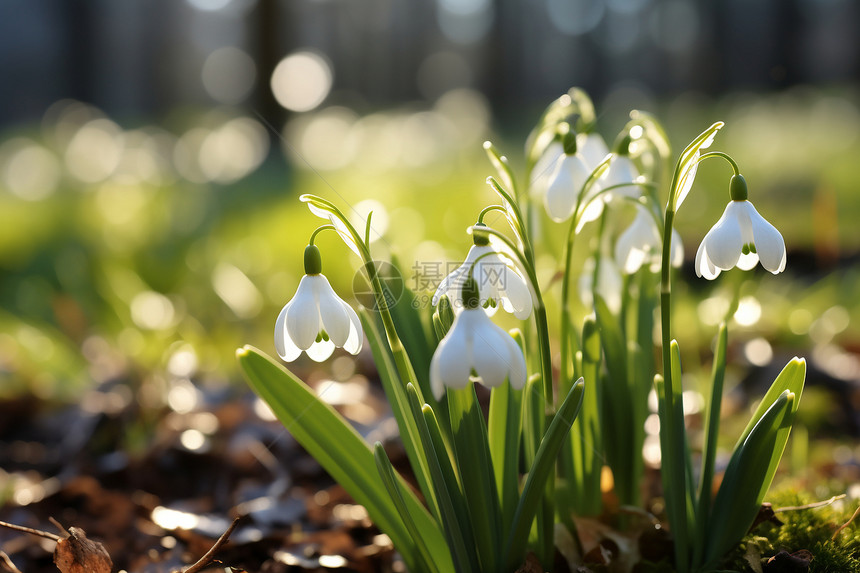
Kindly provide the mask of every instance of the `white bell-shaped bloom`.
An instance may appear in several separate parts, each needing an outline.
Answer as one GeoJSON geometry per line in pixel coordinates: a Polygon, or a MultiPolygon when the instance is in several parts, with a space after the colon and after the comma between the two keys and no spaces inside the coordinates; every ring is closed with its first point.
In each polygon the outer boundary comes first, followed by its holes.
{"type": "Polygon", "coordinates": [[[544,204],[549,217],[556,222],[562,222],[568,219],[573,213],[579,196],[585,183],[591,172],[579,152],[569,155],[563,155],[558,161],[549,179],[544,197],[544,204]]]}
{"type": "Polygon", "coordinates": [[[697,276],[711,280],[717,277],[722,270],[728,270],[736,266],[743,270],[750,270],[760,261],[763,267],[771,273],[776,274],[784,270],[786,263],[786,251],[784,241],[779,231],[763,218],[748,200],[731,200],[720,219],[708,232],[700,245],[696,255],[695,264],[697,276]]]}
{"type": "Polygon", "coordinates": [[[581,133],[577,134],[577,147],[579,152],[584,160],[590,172],[599,165],[609,152],[607,145],[601,135],[597,133],[592,132],[590,133],[581,133]]]}
{"type": "Polygon", "coordinates": [[[638,197],[640,193],[639,188],[633,184],[639,177],[638,170],[629,156],[615,154],[612,158],[606,170],[597,182],[596,187],[602,189],[614,188],[603,195],[604,202],[609,202],[615,197],[624,195],[630,197],[638,197]]]}
{"type": "Polygon", "coordinates": [[[437,305],[441,295],[448,295],[455,312],[460,312],[464,307],[461,290],[473,265],[472,275],[478,284],[480,295],[480,302],[488,315],[494,314],[498,305],[521,320],[528,318],[532,311],[533,306],[531,293],[527,281],[509,258],[489,244],[485,245],[472,245],[464,262],[441,282],[432,299],[432,305],[437,305]]]}
{"type": "Polygon", "coordinates": [[[611,256],[603,256],[600,260],[600,264],[597,273],[597,288],[593,289],[595,261],[593,256],[586,260],[579,278],[579,288],[580,300],[586,308],[592,308],[594,301],[593,295],[594,289],[602,297],[611,311],[616,314],[620,311],[621,305],[623,280],[616,261],[611,256]]]}
{"type": "Polygon", "coordinates": [[[542,197],[546,190],[551,176],[558,161],[564,154],[563,144],[557,140],[553,140],[547,147],[536,162],[531,172],[529,186],[529,192],[532,197],[542,197]]]}
{"type": "Polygon", "coordinates": [[[522,351],[515,341],[506,331],[494,324],[479,307],[465,309],[457,315],[449,331],[436,348],[430,367],[430,380],[432,392],[437,400],[443,398],[445,387],[464,388],[471,379],[488,387],[497,387],[508,380],[514,389],[522,389],[526,380],[526,366],[522,351]]]}
{"type": "Polygon", "coordinates": [[[361,350],[363,339],[362,327],[356,312],[334,292],[327,278],[321,274],[308,274],[302,278],[294,296],[282,309],[277,319],[275,327],[275,346],[279,356],[288,363],[295,360],[304,350],[311,359],[319,362],[326,360],[332,353],[335,347],[342,347],[355,356],[361,350]]]}
{"type": "MultiPolygon", "coordinates": [[[[615,258],[622,272],[626,274],[632,274],[638,271],[643,264],[650,264],[653,270],[658,270],[661,263],[662,253],[662,236],[654,218],[648,211],[646,206],[637,203],[637,214],[630,226],[618,237],[615,247],[615,258]]],[[[684,256],[682,241],[677,232],[673,228],[670,258],[670,264],[674,267],[680,267],[683,262],[684,256]]]]}

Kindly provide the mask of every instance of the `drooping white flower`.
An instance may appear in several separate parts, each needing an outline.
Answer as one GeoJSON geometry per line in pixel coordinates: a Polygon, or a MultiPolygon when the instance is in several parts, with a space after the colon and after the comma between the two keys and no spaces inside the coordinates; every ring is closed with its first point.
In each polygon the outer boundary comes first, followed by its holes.
{"type": "MultiPolygon", "coordinates": [[[[662,237],[654,217],[648,212],[648,208],[641,204],[637,204],[637,214],[630,226],[618,237],[615,247],[615,258],[622,272],[626,274],[632,274],[638,271],[643,264],[650,264],[654,270],[658,270],[662,256],[662,237]]],[[[674,267],[680,267],[683,262],[684,255],[682,241],[677,232],[673,228],[670,258],[670,264],[674,267]]]]}
{"type": "MultiPolygon", "coordinates": [[[[531,294],[526,280],[510,259],[488,243],[472,245],[464,262],[440,283],[432,299],[432,305],[436,305],[442,295],[448,295],[455,312],[460,312],[464,307],[461,290],[473,266],[472,275],[477,282],[480,293],[480,302],[488,315],[494,314],[498,305],[521,320],[528,318],[533,307],[531,294]]],[[[476,236],[475,243],[484,243],[482,239],[476,236]]]]}
{"type": "Polygon", "coordinates": [[[597,271],[597,288],[593,289],[595,262],[593,256],[586,260],[579,278],[579,288],[580,300],[586,308],[591,308],[594,302],[593,291],[595,290],[605,301],[609,309],[616,314],[620,311],[621,305],[622,278],[616,261],[610,256],[603,256],[600,260],[599,267],[597,271]]]}
{"type": "Polygon", "coordinates": [[[562,155],[549,178],[544,199],[544,204],[548,215],[554,222],[562,222],[570,218],[574,211],[579,196],[585,183],[591,172],[579,152],[568,155],[562,155]]]}
{"type": "Polygon", "coordinates": [[[597,189],[602,189],[615,188],[603,194],[604,202],[609,202],[615,197],[622,196],[637,197],[640,193],[639,188],[633,184],[639,177],[638,170],[630,158],[628,154],[614,154],[606,170],[596,183],[597,189]]]}
{"type": "MultiPolygon", "coordinates": [[[[327,278],[319,272],[319,254],[316,250],[316,265],[308,263],[309,254],[306,248],[305,264],[306,274],[301,280],[294,296],[282,309],[276,321],[274,336],[275,346],[279,356],[287,362],[295,361],[304,350],[311,359],[320,362],[326,360],[332,353],[335,347],[342,347],[353,355],[358,354],[363,345],[363,334],[361,324],[355,311],[334,292],[327,278]]],[[[317,249],[312,244],[307,249],[317,249]]]]}
{"type": "Polygon", "coordinates": [[[529,192],[532,197],[541,197],[545,192],[551,175],[559,159],[564,155],[563,146],[561,142],[557,140],[553,140],[547,147],[536,162],[531,172],[529,186],[529,192]]]}
{"type": "Polygon", "coordinates": [[[445,387],[464,388],[470,380],[479,382],[488,387],[497,387],[508,380],[514,389],[522,389],[526,380],[526,367],[522,350],[508,333],[493,323],[478,304],[477,295],[465,295],[467,307],[457,315],[451,328],[436,348],[430,366],[430,381],[432,391],[437,400],[443,398],[445,387]]]}
{"type": "Polygon", "coordinates": [[[584,160],[590,172],[597,167],[603,160],[609,152],[609,150],[604,140],[600,134],[593,132],[589,133],[579,133],[577,136],[577,144],[579,152],[584,160]]]}
{"type": "Polygon", "coordinates": [[[784,270],[787,258],[783,237],[776,228],[764,219],[746,198],[746,184],[741,175],[732,176],[731,191],[732,198],[718,222],[708,231],[698,249],[695,262],[697,276],[711,280],[717,277],[722,270],[728,270],[736,266],[743,270],[750,270],[760,261],[763,267],[774,275],[784,270]]]}

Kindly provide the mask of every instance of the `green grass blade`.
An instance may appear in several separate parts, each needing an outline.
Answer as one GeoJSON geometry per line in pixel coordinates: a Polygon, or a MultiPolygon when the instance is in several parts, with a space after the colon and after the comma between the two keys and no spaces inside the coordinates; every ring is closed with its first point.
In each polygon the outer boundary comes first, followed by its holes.
{"type": "Polygon", "coordinates": [[[762,415],[745,440],[735,451],[730,461],[714,503],[708,526],[707,538],[708,542],[704,561],[706,565],[713,564],[738,542],[747,532],[757,514],[765,491],[770,484],[767,478],[778,463],[784,448],[794,416],[796,396],[786,389],[762,415]]]}
{"type": "Polygon", "coordinates": [[[487,437],[487,429],[475,393],[473,383],[462,389],[448,389],[447,396],[456,460],[472,525],[481,571],[492,573],[498,571],[501,542],[501,513],[487,437]]]}
{"type": "Polygon", "coordinates": [[[413,519],[407,507],[403,494],[403,485],[398,482],[394,469],[381,443],[377,441],[374,447],[374,458],[379,475],[392,501],[399,513],[409,533],[415,541],[415,544],[424,564],[426,563],[429,573],[441,573],[434,562],[424,539],[413,519]]]}
{"type": "Polygon", "coordinates": [[[409,384],[406,389],[412,414],[417,423],[423,448],[429,464],[434,490],[439,503],[441,519],[456,568],[457,573],[467,573],[477,570],[478,565],[468,512],[457,477],[453,470],[449,456],[441,437],[441,433],[431,407],[425,404],[422,409],[418,395],[413,385],[409,384]]]}
{"type": "Polygon", "coordinates": [[[360,312],[360,318],[369,343],[382,384],[400,431],[401,440],[421,491],[432,513],[437,520],[441,517],[435,494],[431,486],[430,473],[427,460],[421,448],[421,440],[415,418],[411,415],[410,408],[404,385],[399,376],[387,347],[375,321],[374,321],[363,308],[360,312]]]}
{"type": "MultiPolygon", "coordinates": [[[[356,501],[365,507],[374,523],[391,538],[410,568],[421,567],[421,558],[416,544],[379,479],[372,451],[355,430],[336,412],[316,396],[309,388],[290,372],[253,347],[247,346],[237,351],[237,358],[251,387],[272,409],[275,414],[293,436],[356,501]]],[[[438,570],[451,571],[453,566],[444,536],[438,524],[410,490],[404,489],[403,497],[410,514],[421,532],[438,570]]]]}
{"type": "MultiPolygon", "coordinates": [[[[507,538],[504,563],[507,570],[514,570],[524,562],[528,534],[540,503],[548,478],[553,474],[557,457],[566,437],[582,406],[584,390],[584,382],[580,379],[573,386],[559,408],[542,439],[527,478],[517,508],[513,524],[507,538]]],[[[545,563],[545,567],[551,566],[545,563]]]]}

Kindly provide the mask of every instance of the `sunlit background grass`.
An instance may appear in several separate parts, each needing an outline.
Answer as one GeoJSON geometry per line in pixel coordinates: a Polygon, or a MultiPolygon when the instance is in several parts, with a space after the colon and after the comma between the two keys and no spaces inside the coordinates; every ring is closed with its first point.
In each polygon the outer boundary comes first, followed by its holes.
{"type": "MultiPolygon", "coordinates": [[[[425,305],[441,275],[429,271],[462,259],[471,242],[465,230],[494,196],[483,180],[493,173],[480,144],[488,138],[508,156],[522,178],[524,139],[547,101],[533,99],[521,107],[499,106],[477,88],[455,87],[418,100],[378,106],[344,104],[349,98],[331,96],[334,72],[331,62],[312,50],[293,50],[273,69],[270,85],[276,101],[291,113],[277,126],[244,102],[255,81],[241,76],[247,53],[222,47],[210,53],[197,73],[212,105],[178,109],[152,123],[143,118],[112,117],[84,101],[60,100],[45,109],[41,119],[7,123],[0,140],[0,394],[7,398],[25,394],[70,403],[100,387],[98,408],[119,408],[136,399],[141,405],[187,411],[201,407],[199,389],[241,388],[233,350],[248,343],[273,353],[272,330],[279,309],[291,297],[302,274],[301,255],[310,233],[320,223],[297,198],[311,192],[332,200],[359,222],[373,210],[374,256],[383,260],[397,259],[406,283],[425,305]]],[[[676,223],[685,243],[686,264],[679,274],[677,331],[684,354],[691,411],[701,402],[697,386],[710,366],[709,344],[737,289],[741,298],[731,326],[729,392],[753,368],[783,363],[795,354],[814,358],[819,368],[854,389],[842,396],[860,410],[860,326],[857,217],[860,213],[860,110],[857,89],[842,82],[834,85],[802,84],[771,92],[730,90],[714,97],[691,91],[662,96],[623,86],[597,98],[598,129],[610,143],[633,107],[647,110],[664,121],[675,152],[717,119],[727,123],[714,145],[739,161],[758,210],[784,234],[789,253],[785,275],[733,271],[712,282],[696,279],[690,264],[699,242],[725,206],[729,172],[724,164],[704,164],[676,223]]],[[[827,386],[812,385],[804,395],[799,418],[811,434],[843,445],[813,451],[831,463],[856,464],[860,453],[844,429],[854,427],[827,386]]],[[[358,261],[333,233],[319,237],[325,271],[338,293],[350,300],[358,261]]],[[[539,277],[548,285],[559,268],[562,229],[539,211],[541,231],[539,277]]],[[[331,364],[316,365],[302,358],[295,368],[334,377],[331,364]]],[[[557,282],[550,290],[551,328],[557,331],[557,282]]],[[[588,231],[577,247],[580,264],[591,248],[588,231]]],[[[615,231],[621,231],[631,214],[623,212],[615,231]]],[[[751,407],[739,393],[734,409],[751,407]]]]}

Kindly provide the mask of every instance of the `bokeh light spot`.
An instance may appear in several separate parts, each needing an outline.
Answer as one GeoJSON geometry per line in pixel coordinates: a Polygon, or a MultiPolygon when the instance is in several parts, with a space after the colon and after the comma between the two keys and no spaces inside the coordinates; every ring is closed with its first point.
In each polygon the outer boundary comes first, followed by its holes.
{"type": "Polygon", "coordinates": [[[307,51],[298,51],[286,57],[278,63],[271,77],[271,88],[275,97],[279,104],[290,111],[303,112],[312,110],[320,105],[328,95],[333,83],[333,75],[331,67],[327,60],[321,55],[315,52],[307,51]]]}

